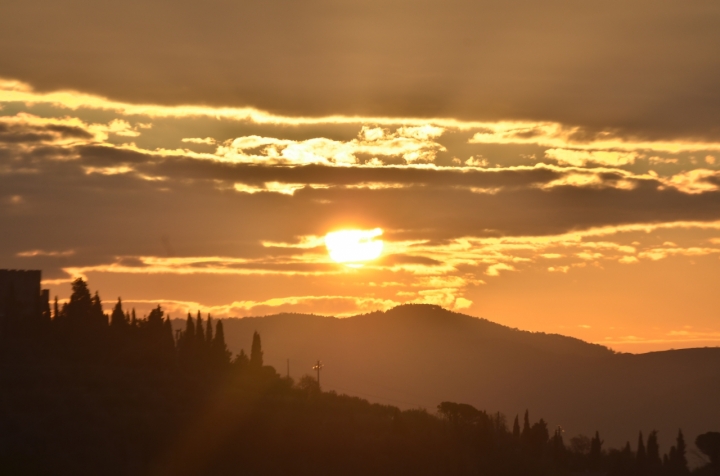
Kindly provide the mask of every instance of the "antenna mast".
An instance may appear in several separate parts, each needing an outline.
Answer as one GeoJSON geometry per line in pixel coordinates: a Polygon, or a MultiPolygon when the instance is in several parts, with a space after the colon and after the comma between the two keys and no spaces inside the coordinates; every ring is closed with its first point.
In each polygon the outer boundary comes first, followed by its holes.
{"type": "Polygon", "coordinates": [[[320,360],[317,360],[316,364],[313,366],[313,370],[316,370],[317,374],[317,376],[318,390],[320,387],[320,372],[323,367],[324,367],[320,360]]]}

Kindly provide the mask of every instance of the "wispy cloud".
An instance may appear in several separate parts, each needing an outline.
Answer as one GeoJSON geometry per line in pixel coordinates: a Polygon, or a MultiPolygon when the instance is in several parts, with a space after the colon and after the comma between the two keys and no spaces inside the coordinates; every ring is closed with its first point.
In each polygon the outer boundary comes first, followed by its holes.
{"type": "Polygon", "coordinates": [[[30,250],[28,251],[18,252],[16,256],[26,258],[33,257],[67,257],[71,256],[75,254],[75,250],[54,251],[36,250],[30,250]]]}

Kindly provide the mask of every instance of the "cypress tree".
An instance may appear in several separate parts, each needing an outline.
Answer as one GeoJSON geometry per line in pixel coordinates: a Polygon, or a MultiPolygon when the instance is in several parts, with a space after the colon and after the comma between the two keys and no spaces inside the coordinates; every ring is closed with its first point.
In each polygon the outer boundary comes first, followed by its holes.
{"type": "Polygon", "coordinates": [[[672,473],[681,475],[689,473],[689,471],[686,453],[687,450],[682,431],[680,429],[676,440],[676,445],[672,447],[669,461],[672,473]],[[673,455],[672,449],[675,450],[673,455]]]}
{"type": "Polygon", "coordinates": [[[677,451],[675,446],[673,445],[670,449],[669,453],[664,454],[663,457],[662,463],[667,472],[671,474],[675,474],[673,467],[675,461],[677,454],[676,456],[677,451]]]}
{"type": "Polygon", "coordinates": [[[169,315],[163,323],[163,329],[162,338],[161,342],[164,353],[164,360],[167,365],[172,365],[175,360],[176,355],[175,340],[173,334],[172,323],[169,315]]]}
{"type": "Polygon", "coordinates": [[[633,455],[630,442],[628,441],[627,441],[625,446],[622,451],[623,456],[626,458],[627,458],[631,459],[633,455]]]}
{"type": "Polygon", "coordinates": [[[211,316],[208,312],[208,315],[205,334],[206,340],[208,347],[211,347],[211,345],[213,341],[213,337],[212,318],[211,316]]]}
{"type": "Polygon", "coordinates": [[[263,366],[263,351],[262,351],[260,335],[255,331],[253,335],[250,358],[250,365],[256,368],[259,368],[263,366]]]}
{"type": "Polygon", "coordinates": [[[632,474],[636,472],[634,467],[635,463],[634,457],[629,440],[623,449],[620,453],[620,457],[618,463],[616,474],[626,474],[624,475],[632,474]]]}
{"type": "Polygon", "coordinates": [[[688,466],[687,455],[686,457],[687,450],[683,435],[682,430],[679,430],[676,442],[676,460],[679,470],[683,473],[689,472],[688,466]]]}
{"type": "Polygon", "coordinates": [[[203,327],[203,322],[200,311],[198,311],[197,315],[195,333],[196,331],[196,344],[197,342],[196,348],[201,351],[204,347],[206,343],[205,339],[205,335],[203,327]]]}
{"type": "Polygon", "coordinates": [[[185,329],[181,336],[180,341],[178,344],[179,348],[178,350],[181,363],[183,366],[188,367],[194,363],[196,338],[195,331],[195,324],[190,313],[188,312],[185,329]]]}
{"type": "Polygon", "coordinates": [[[602,445],[604,441],[600,439],[599,433],[600,432],[596,431],[595,436],[591,439],[590,452],[590,461],[591,463],[596,469],[600,462],[602,451],[602,445]]]}
{"type": "MultiPolygon", "coordinates": [[[[557,469],[564,467],[566,458],[566,450],[562,435],[563,431],[559,425],[555,431],[551,441],[552,443],[552,457],[554,465],[557,469]]],[[[519,432],[519,424],[518,426],[518,434],[519,432]]],[[[517,423],[517,416],[516,421],[517,423]]]]}
{"type": "Polygon", "coordinates": [[[524,419],[523,428],[521,436],[523,440],[527,440],[529,438],[531,429],[529,421],[529,412],[526,408],[526,411],[524,415],[524,419]]]}
{"type": "Polygon", "coordinates": [[[659,446],[657,438],[657,431],[653,430],[648,437],[646,449],[647,455],[647,463],[649,467],[656,468],[660,467],[662,463],[659,450],[659,446]]]}
{"type": "Polygon", "coordinates": [[[57,320],[60,315],[60,311],[59,307],[58,298],[59,297],[55,296],[53,310],[53,319],[56,320],[57,320]]]}
{"type": "Polygon", "coordinates": [[[190,313],[188,313],[186,323],[185,334],[185,338],[191,341],[195,341],[195,327],[193,319],[190,313]]]}
{"type": "Polygon", "coordinates": [[[224,336],[224,329],[222,321],[220,319],[216,325],[214,338],[213,339],[212,346],[213,360],[219,365],[225,365],[229,363],[230,359],[230,352],[227,348],[224,336]]]}
{"type": "Polygon", "coordinates": [[[516,414],[516,416],[514,420],[513,429],[513,438],[515,441],[519,441],[520,437],[519,415],[516,414]]]}
{"type": "Polygon", "coordinates": [[[636,460],[640,469],[644,468],[646,465],[646,452],[642,432],[640,432],[638,439],[638,447],[636,455],[636,460]]]}
{"type": "Polygon", "coordinates": [[[102,303],[97,290],[91,300],[91,314],[90,316],[94,324],[99,327],[103,327],[108,325],[107,317],[103,310],[102,303]]]}
{"type": "Polygon", "coordinates": [[[117,302],[113,310],[111,315],[110,326],[114,328],[122,328],[126,327],[127,323],[125,315],[123,311],[121,298],[119,297],[117,302]]]}

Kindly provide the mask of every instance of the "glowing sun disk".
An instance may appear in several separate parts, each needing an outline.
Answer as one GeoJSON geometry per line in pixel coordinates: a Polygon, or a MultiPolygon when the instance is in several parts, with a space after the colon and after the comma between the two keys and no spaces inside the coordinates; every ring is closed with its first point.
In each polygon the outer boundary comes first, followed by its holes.
{"type": "Polygon", "coordinates": [[[325,237],[325,243],[331,259],[338,263],[345,264],[352,267],[360,267],[360,263],[378,258],[382,252],[383,246],[383,241],[375,239],[383,233],[382,229],[376,228],[372,230],[342,230],[328,233],[325,237]]]}

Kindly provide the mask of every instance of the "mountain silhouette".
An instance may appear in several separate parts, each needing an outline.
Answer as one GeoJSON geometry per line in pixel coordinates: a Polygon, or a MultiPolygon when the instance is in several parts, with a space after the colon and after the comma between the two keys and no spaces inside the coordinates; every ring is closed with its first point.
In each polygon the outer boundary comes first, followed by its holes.
{"type": "Polygon", "coordinates": [[[680,427],[692,442],[696,435],[720,426],[720,348],[700,348],[636,354],[619,354],[603,346],[560,335],[523,331],[430,305],[402,305],[387,311],[340,318],[301,314],[282,314],[260,317],[223,319],[229,349],[237,353],[250,341],[255,330],[262,335],[265,362],[285,374],[289,358],[291,376],[296,379],[306,374],[313,374],[312,365],[319,359],[323,361],[322,388],[404,408],[423,407],[433,411],[441,401],[465,402],[491,412],[500,411],[510,420],[528,409],[531,415],[543,416],[553,429],[559,424],[568,435],[601,433],[608,445],[618,447],[636,438],[638,431],[658,430],[660,442],[667,450],[680,427]]]}

